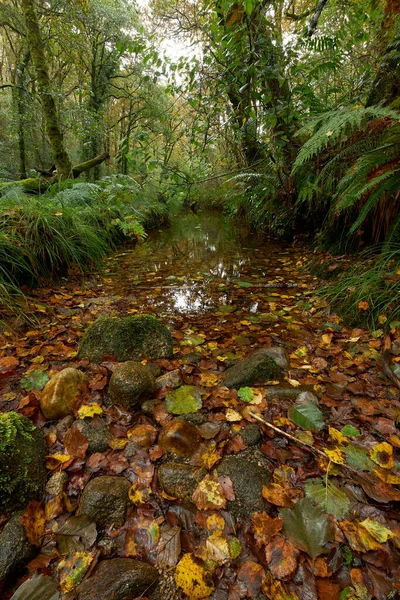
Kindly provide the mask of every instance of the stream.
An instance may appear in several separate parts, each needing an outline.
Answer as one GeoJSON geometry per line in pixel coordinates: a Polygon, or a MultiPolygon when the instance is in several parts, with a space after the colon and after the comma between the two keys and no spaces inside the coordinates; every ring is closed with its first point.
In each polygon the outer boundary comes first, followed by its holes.
{"type": "Polygon", "coordinates": [[[187,322],[200,329],[212,321],[223,322],[229,315],[237,320],[250,318],[253,323],[278,320],[273,314],[283,300],[283,316],[287,316],[304,295],[304,281],[299,282],[295,267],[302,261],[301,251],[252,232],[244,224],[225,218],[219,212],[206,212],[198,214],[189,213],[173,221],[168,229],[151,233],[145,241],[134,248],[117,252],[106,261],[103,283],[103,290],[116,302],[119,315],[145,311],[156,315],[171,325],[187,322]]]}

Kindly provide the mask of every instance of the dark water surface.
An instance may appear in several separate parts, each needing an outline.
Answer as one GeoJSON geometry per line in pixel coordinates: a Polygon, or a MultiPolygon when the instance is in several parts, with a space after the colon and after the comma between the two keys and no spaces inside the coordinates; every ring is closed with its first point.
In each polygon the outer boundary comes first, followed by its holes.
{"type": "Polygon", "coordinates": [[[274,304],[279,299],[298,298],[304,294],[294,276],[294,266],[300,258],[299,251],[251,232],[237,221],[227,220],[219,213],[208,213],[178,215],[168,229],[150,234],[146,241],[132,249],[117,252],[106,263],[105,289],[111,294],[118,294],[126,305],[122,312],[146,311],[174,320],[186,316],[194,321],[206,314],[228,315],[234,312],[257,316],[270,311],[270,303],[274,304]]]}

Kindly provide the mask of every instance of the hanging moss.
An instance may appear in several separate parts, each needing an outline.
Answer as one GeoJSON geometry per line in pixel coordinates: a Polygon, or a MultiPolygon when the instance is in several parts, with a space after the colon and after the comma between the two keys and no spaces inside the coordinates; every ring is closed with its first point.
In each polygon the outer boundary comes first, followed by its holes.
{"type": "Polygon", "coordinates": [[[42,434],[29,419],[15,412],[0,413],[0,513],[8,512],[23,507],[32,499],[39,497],[43,489],[46,479],[46,471],[44,466],[45,450],[45,444],[42,434]]]}

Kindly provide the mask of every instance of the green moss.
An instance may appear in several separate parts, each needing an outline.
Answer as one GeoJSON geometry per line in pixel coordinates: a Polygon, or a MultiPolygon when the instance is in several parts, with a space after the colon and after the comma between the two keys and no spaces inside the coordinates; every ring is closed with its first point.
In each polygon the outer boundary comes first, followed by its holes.
{"type": "Polygon", "coordinates": [[[46,472],[44,467],[45,445],[42,434],[29,419],[17,413],[0,413],[0,513],[12,511],[25,505],[32,499],[40,496],[46,479],[46,472]]]}
{"type": "Polygon", "coordinates": [[[103,355],[114,355],[119,362],[131,360],[141,360],[145,357],[156,359],[171,357],[173,352],[173,342],[171,334],[167,328],[154,317],[146,314],[118,318],[101,318],[95,321],[88,329],[80,345],[79,356],[88,358],[93,362],[101,362],[103,355]]]}

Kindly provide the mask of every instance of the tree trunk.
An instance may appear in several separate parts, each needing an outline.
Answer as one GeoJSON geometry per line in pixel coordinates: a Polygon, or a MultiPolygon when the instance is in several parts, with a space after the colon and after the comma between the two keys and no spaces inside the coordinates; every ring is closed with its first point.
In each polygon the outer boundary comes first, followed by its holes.
{"type": "Polygon", "coordinates": [[[64,147],[63,136],[60,126],[56,106],[51,90],[50,80],[40,33],[39,24],[35,8],[35,0],[21,0],[22,7],[26,26],[27,39],[29,48],[31,54],[39,89],[46,127],[46,131],[49,141],[54,162],[56,166],[58,178],[67,179],[71,173],[71,164],[70,159],[64,147]]]}

